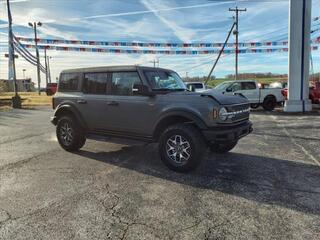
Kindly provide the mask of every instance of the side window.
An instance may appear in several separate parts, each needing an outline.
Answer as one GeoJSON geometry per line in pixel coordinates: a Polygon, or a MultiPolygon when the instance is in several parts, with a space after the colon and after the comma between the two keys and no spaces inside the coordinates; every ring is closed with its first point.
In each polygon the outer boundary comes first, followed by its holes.
{"type": "Polygon", "coordinates": [[[239,83],[233,83],[231,87],[232,92],[233,92],[241,90],[241,84],[239,83]]]}
{"type": "Polygon", "coordinates": [[[78,90],[78,86],[80,77],[80,74],[78,73],[63,73],[60,75],[59,86],[59,91],[76,91],[78,90]]]}
{"type": "Polygon", "coordinates": [[[137,72],[114,72],[112,75],[111,95],[133,95],[132,93],[132,89],[135,83],[136,84],[141,84],[141,81],[137,72]]]}
{"type": "Polygon", "coordinates": [[[242,85],[242,90],[251,90],[256,89],[256,84],[253,82],[243,82],[242,85]]]}
{"type": "Polygon", "coordinates": [[[89,94],[106,94],[107,83],[108,73],[85,73],[84,76],[83,88],[83,92],[89,94]]]}

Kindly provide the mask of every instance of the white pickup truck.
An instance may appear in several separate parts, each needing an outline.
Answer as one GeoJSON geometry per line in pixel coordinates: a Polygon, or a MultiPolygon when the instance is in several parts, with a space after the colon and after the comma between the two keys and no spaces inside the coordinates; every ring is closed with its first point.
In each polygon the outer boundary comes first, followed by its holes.
{"type": "Polygon", "coordinates": [[[207,86],[202,82],[187,82],[185,83],[187,87],[187,88],[193,91],[198,92],[202,92],[211,88],[207,86]]]}
{"type": "Polygon", "coordinates": [[[276,88],[260,89],[258,83],[253,80],[241,80],[239,81],[227,81],[222,83],[218,85],[213,89],[208,91],[218,92],[225,94],[232,94],[236,93],[241,94],[248,99],[250,103],[252,108],[257,108],[261,105],[265,110],[270,111],[274,109],[277,104],[281,104],[286,100],[282,93],[281,88],[276,88]]]}

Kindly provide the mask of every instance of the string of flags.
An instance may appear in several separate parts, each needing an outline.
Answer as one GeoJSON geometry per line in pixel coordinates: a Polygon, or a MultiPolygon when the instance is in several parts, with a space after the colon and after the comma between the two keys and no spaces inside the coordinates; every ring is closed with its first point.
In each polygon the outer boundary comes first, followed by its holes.
{"type": "MultiPolygon", "coordinates": [[[[154,54],[177,55],[192,55],[213,54],[217,54],[221,51],[217,49],[209,50],[156,50],[134,49],[127,49],[105,48],[79,47],[58,46],[52,45],[38,45],[38,49],[43,49],[61,51],[86,52],[101,53],[132,54],[154,54]]],[[[284,48],[272,48],[256,49],[252,48],[244,49],[238,49],[238,53],[242,54],[249,53],[267,53],[284,52],[288,52],[288,47],[284,48]]],[[[236,53],[234,49],[227,49],[222,52],[228,54],[236,53]]],[[[35,48],[35,45],[31,44],[20,44],[25,48],[35,48]]],[[[310,50],[319,50],[318,46],[312,46],[310,50]]]]}
{"type": "MultiPolygon", "coordinates": [[[[221,48],[224,43],[167,43],[145,42],[120,42],[98,41],[94,41],[72,40],[54,39],[50,39],[38,38],[36,43],[43,44],[65,44],[70,45],[68,44],[79,45],[93,45],[102,46],[125,47],[153,47],[158,48],[156,47],[169,48],[221,48]]],[[[278,46],[288,46],[288,41],[280,41],[272,42],[251,42],[239,43],[239,47],[257,47],[278,46]]],[[[34,42],[34,38],[29,38],[19,36],[21,37],[16,37],[19,41],[28,42],[34,42]]],[[[320,44],[320,37],[312,40],[311,43],[314,44],[320,44]]],[[[225,47],[235,47],[236,43],[227,43],[225,47]]]]}

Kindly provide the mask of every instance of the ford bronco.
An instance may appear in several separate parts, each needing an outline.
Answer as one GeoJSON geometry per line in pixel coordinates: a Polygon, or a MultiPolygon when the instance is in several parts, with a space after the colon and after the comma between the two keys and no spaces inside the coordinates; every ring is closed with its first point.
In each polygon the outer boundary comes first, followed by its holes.
{"type": "Polygon", "coordinates": [[[145,142],[158,142],[161,159],[170,169],[181,172],[186,172],[196,168],[199,164],[203,155],[209,147],[212,152],[221,153],[226,153],[235,147],[239,139],[249,134],[252,130],[252,125],[249,119],[250,103],[245,97],[239,94],[229,95],[192,92],[188,90],[182,80],[176,72],[167,69],[136,66],[115,66],[66,70],[60,74],[58,90],[53,99],[54,115],[51,120],[56,127],[57,139],[62,148],[68,151],[76,151],[83,147],[87,138],[116,140],[127,139],[137,140],[145,142]]]}

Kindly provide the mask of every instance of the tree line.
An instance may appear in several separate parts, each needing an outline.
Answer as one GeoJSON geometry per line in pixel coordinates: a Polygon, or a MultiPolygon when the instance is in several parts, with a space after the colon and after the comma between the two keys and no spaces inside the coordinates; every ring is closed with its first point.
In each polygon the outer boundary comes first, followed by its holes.
{"type": "MultiPolygon", "coordinates": [[[[244,79],[256,79],[263,78],[276,79],[274,80],[280,79],[286,81],[287,81],[288,77],[288,74],[276,74],[269,72],[267,73],[240,73],[238,74],[238,78],[239,80],[244,79]]],[[[183,80],[186,82],[204,82],[207,80],[207,76],[197,76],[195,77],[183,77],[183,80]]],[[[319,73],[311,74],[310,75],[310,80],[319,81],[320,81],[320,71],[319,73]]],[[[231,80],[235,79],[235,75],[233,74],[229,74],[224,77],[225,80],[231,80]]],[[[216,77],[216,76],[211,76],[210,81],[218,79],[216,77]]]]}

